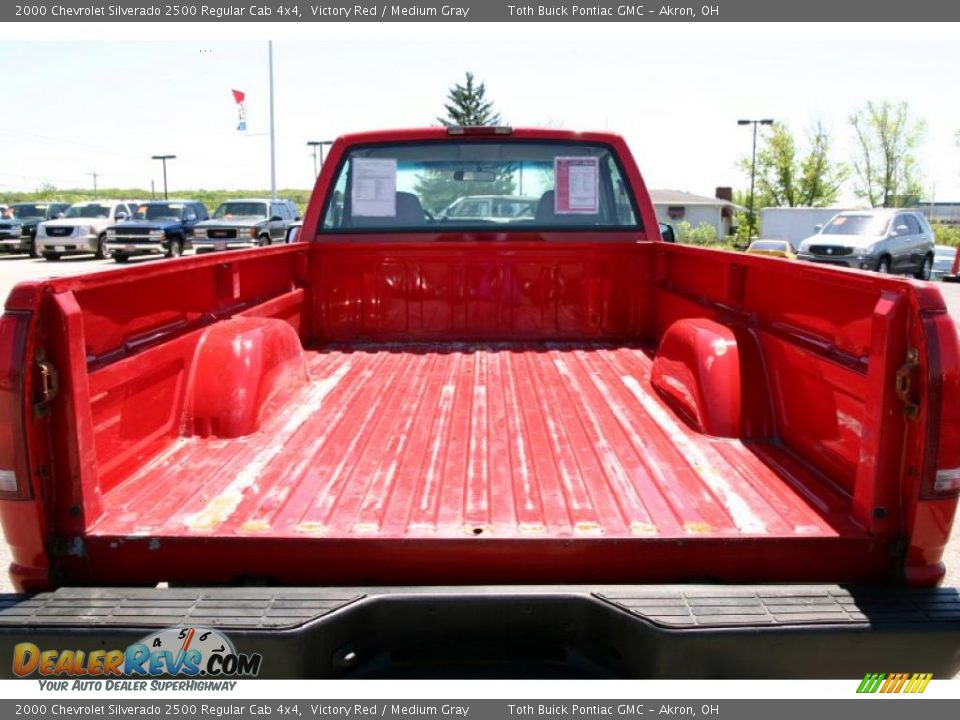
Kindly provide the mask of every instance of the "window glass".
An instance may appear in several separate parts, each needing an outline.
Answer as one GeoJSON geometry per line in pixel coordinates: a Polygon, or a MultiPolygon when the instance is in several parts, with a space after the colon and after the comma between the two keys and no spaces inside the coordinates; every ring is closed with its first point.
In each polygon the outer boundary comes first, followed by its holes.
{"type": "Polygon", "coordinates": [[[9,217],[22,220],[31,219],[43,218],[47,212],[48,206],[40,204],[14,204],[9,209],[9,217]]]}
{"type": "Polygon", "coordinates": [[[907,226],[909,234],[918,234],[922,231],[916,217],[912,214],[904,214],[902,217],[902,223],[907,226]]]}
{"type": "Polygon", "coordinates": [[[863,214],[852,214],[848,215],[839,215],[832,219],[821,231],[823,235],[883,235],[888,224],[889,215],[883,216],[863,214]]]}
{"type": "Polygon", "coordinates": [[[70,218],[110,218],[110,207],[95,203],[90,204],[76,205],[70,207],[66,212],[65,217],[70,218]]]}
{"type": "Polygon", "coordinates": [[[325,230],[340,229],[344,227],[343,217],[348,171],[342,169],[334,188],[333,192],[328,199],[321,224],[321,228],[325,230]]]}
{"type": "Polygon", "coordinates": [[[369,146],[352,150],[344,159],[322,217],[320,232],[366,232],[370,230],[438,232],[479,228],[529,230],[558,230],[589,227],[597,229],[640,229],[632,193],[609,147],[582,143],[468,141],[457,142],[432,142],[369,146]]]}
{"type": "MultiPolygon", "coordinates": [[[[175,221],[179,220],[182,207],[182,203],[144,203],[137,207],[132,217],[137,220],[158,221],[162,220],[169,221],[175,221]]],[[[126,212],[125,206],[120,206],[119,211],[126,212]]]]}
{"type": "Polygon", "coordinates": [[[217,219],[234,219],[239,217],[248,218],[266,218],[267,204],[259,202],[229,201],[221,204],[214,213],[213,217],[217,219]]]}

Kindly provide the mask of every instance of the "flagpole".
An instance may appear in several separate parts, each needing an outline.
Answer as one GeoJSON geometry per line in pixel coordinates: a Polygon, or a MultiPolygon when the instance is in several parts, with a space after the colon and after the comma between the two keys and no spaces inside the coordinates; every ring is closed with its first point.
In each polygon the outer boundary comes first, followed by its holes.
{"type": "Polygon", "coordinates": [[[274,112],[274,94],[273,71],[273,62],[272,39],[268,43],[269,69],[269,108],[270,130],[270,158],[271,180],[271,199],[276,199],[275,149],[274,112]]]}

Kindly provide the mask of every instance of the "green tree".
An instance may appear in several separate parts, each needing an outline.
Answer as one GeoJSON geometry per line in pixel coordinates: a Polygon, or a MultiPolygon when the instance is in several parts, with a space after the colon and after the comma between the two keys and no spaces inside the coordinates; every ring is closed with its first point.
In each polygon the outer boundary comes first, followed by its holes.
{"type": "MultiPolygon", "coordinates": [[[[776,122],[764,133],[756,158],[756,188],[754,204],[756,208],[775,206],[795,207],[800,206],[823,207],[834,202],[847,175],[846,167],[832,161],[830,157],[831,140],[828,132],[820,122],[814,125],[807,134],[807,148],[800,148],[790,128],[784,123],[776,122]]],[[[751,171],[751,157],[744,157],[739,162],[739,167],[748,177],[751,171]]]]}
{"type": "Polygon", "coordinates": [[[687,221],[681,221],[676,226],[676,233],[678,241],[685,244],[710,245],[717,242],[717,232],[714,226],[707,223],[702,223],[695,228],[687,221]]]}
{"type": "Polygon", "coordinates": [[[501,123],[501,116],[493,110],[493,102],[486,100],[486,89],[484,83],[475,84],[474,74],[466,71],[465,78],[466,82],[462,85],[457,83],[449,90],[445,107],[447,117],[437,117],[438,121],[445,127],[455,126],[472,126],[497,125],[501,123]]]}
{"type": "Polygon", "coordinates": [[[873,206],[896,207],[904,196],[919,196],[922,192],[920,172],[915,152],[923,137],[925,126],[923,120],[911,118],[907,102],[892,103],[887,100],[878,103],[868,102],[852,114],[850,119],[857,141],[857,147],[853,162],[857,180],[856,192],[873,206]]]}

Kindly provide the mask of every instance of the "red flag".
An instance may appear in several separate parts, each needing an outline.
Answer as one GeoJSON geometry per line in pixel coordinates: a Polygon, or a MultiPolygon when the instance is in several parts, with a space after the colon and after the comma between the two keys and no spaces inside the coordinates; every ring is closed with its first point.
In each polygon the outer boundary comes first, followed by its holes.
{"type": "Polygon", "coordinates": [[[238,124],[236,129],[242,132],[246,132],[246,121],[245,98],[245,92],[233,89],[232,92],[238,111],[238,124]]]}

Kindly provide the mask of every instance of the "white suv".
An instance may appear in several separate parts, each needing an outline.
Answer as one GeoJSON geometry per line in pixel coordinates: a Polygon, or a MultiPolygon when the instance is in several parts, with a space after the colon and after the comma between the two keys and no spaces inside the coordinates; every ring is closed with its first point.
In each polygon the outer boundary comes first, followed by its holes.
{"type": "Polygon", "coordinates": [[[132,208],[125,201],[107,200],[96,200],[76,203],[69,207],[62,218],[41,223],[37,228],[36,247],[46,260],[56,260],[64,255],[93,253],[100,259],[109,257],[110,252],[105,244],[107,227],[132,216],[132,208]]]}

